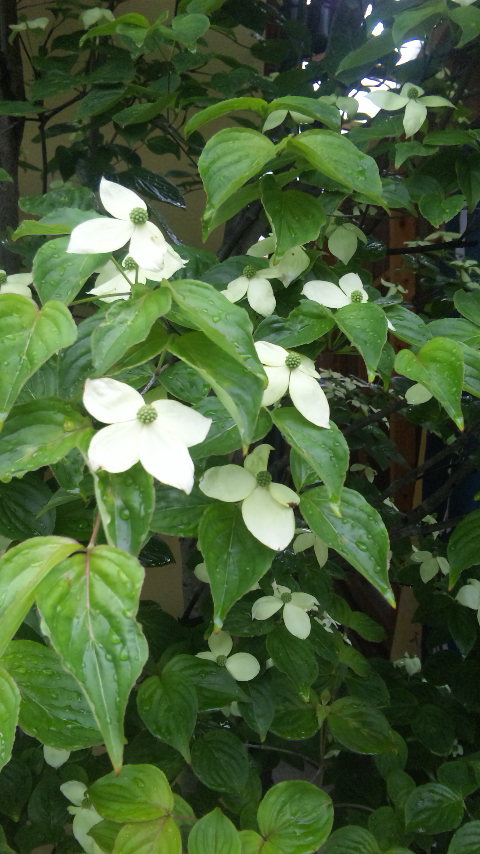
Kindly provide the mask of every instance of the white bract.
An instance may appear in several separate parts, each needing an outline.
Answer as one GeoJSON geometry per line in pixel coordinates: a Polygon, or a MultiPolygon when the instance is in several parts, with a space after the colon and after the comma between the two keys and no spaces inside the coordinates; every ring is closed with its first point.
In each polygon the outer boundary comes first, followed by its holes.
{"type": "Polygon", "coordinates": [[[314,122],[315,118],[306,115],[292,110],[273,110],[267,117],[262,128],[262,132],[273,129],[281,124],[289,114],[294,122],[299,125],[304,124],[310,124],[314,122]]]}
{"type": "Polygon", "coordinates": [[[276,273],[270,268],[266,268],[258,270],[252,265],[248,265],[244,268],[242,276],[238,277],[230,282],[227,287],[222,293],[234,304],[246,296],[249,304],[254,311],[264,316],[272,314],[275,309],[276,302],[272,287],[268,279],[276,277],[276,273]]]}
{"type": "Polygon", "coordinates": [[[67,252],[79,254],[108,253],[119,249],[129,242],[129,254],[137,264],[147,270],[161,272],[166,279],[186,263],[168,244],[157,226],[148,221],[147,207],[142,199],[134,192],[102,177],[99,190],[102,204],[112,217],[98,217],[81,223],[72,230],[67,252]]]}
{"type": "Polygon", "coordinates": [[[209,468],[199,482],[200,489],[208,496],[226,502],[242,502],[241,512],[245,525],[252,535],[265,545],[274,550],[284,550],[295,534],[295,519],[293,509],[299,502],[299,496],[285,485],[272,482],[271,474],[267,471],[268,459],[271,446],[261,445],[245,458],[244,468],[233,464],[209,468]]]}
{"type": "Polygon", "coordinates": [[[421,127],[427,115],[427,107],[440,107],[445,106],[453,108],[453,104],[445,98],[440,96],[425,96],[423,88],[408,82],[403,85],[400,93],[377,90],[369,93],[368,98],[377,106],[385,110],[394,111],[405,108],[403,123],[406,136],[413,136],[421,127]]]}
{"type": "Polygon", "coordinates": [[[302,293],[309,299],[329,308],[340,308],[353,303],[359,303],[368,301],[368,295],[364,288],[360,277],[355,273],[348,273],[340,278],[337,286],[331,282],[320,280],[313,280],[306,283],[303,288],[302,293]]]}
{"type": "Polygon", "coordinates": [[[205,440],[212,420],[176,401],[163,399],[146,404],[139,392],[126,384],[110,378],[86,380],[83,402],[85,407],[94,418],[109,425],[96,433],[91,442],[88,451],[89,464],[94,471],[101,468],[112,473],[124,472],[140,461],[145,470],[161,482],[175,487],[189,493],[193,487],[194,465],[187,448],[205,440]]]}
{"type": "Polygon", "coordinates": [[[427,583],[435,577],[440,572],[444,575],[448,575],[450,571],[450,566],[448,561],[445,557],[432,555],[431,551],[419,550],[413,545],[413,552],[411,555],[412,562],[419,564],[419,572],[423,583],[427,583]]]}
{"type": "Polygon", "coordinates": [[[252,606],[252,619],[264,620],[269,618],[283,608],[282,616],[285,626],[289,632],[300,639],[306,639],[309,635],[312,627],[307,611],[318,611],[318,600],[312,595],[301,592],[292,592],[289,588],[273,582],[272,586],[274,592],[272,596],[264,596],[257,600],[252,606]]]}
{"type": "Polygon", "coordinates": [[[316,558],[319,565],[322,568],[325,564],[328,558],[328,547],[326,543],[312,531],[300,531],[300,532],[293,542],[292,547],[294,553],[299,553],[313,547],[316,558]]]}
{"type": "MultiPolygon", "coordinates": [[[[169,277],[167,266],[162,272],[146,270],[138,266],[130,256],[126,256],[121,264],[124,272],[120,271],[114,261],[108,261],[100,270],[94,286],[88,293],[93,295],[105,302],[112,302],[118,299],[128,300],[132,285],[136,283],[144,284],[149,279],[157,282],[169,277]]],[[[175,267],[170,275],[179,268],[175,267]]]]}
{"type": "Polygon", "coordinates": [[[231,636],[227,632],[221,631],[211,635],[208,640],[209,652],[205,652],[197,653],[197,657],[213,661],[220,666],[225,667],[235,680],[240,681],[250,681],[256,677],[260,669],[260,665],[257,659],[251,654],[241,652],[230,655],[233,646],[233,642],[231,636]]]}
{"type": "Polygon", "coordinates": [[[460,604],[477,612],[477,619],[480,624],[480,581],[471,577],[467,585],[462,586],[457,594],[456,599],[460,604]]]}
{"type": "Polygon", "coordinates": [[[15,294],[24,296],[30,299],[33,299],[30,289],[30,287],[33,283],[32,273],[22,274],[24,273],[7,275],[4,270],[0,270],[0,294],[15,294]]]}
{"type": "MultiPolygon", "coordinates": [[[[268,269],[275,270],[275,278],[279,279],[286,287],[300,275],[308,266],[310,262],[309,256],[305,251],[302,246],[298,245],[287,250],[277,263],[273,267],[272,263],[268,269]]],[[[275,252],[276,244],[275,235],[271,234],[251,246],[247,251],[247,255],[254,257],[264,257],[275,252]]]]}
{"type": "Polygon", "coordinates": [[[255,342],[255,347],[260,360],[268,377],[268,384],[263,394],[262,405],[268,406],[278,401],[288,392],[295,407],[306,419],[318,426],[328,429],[330,412],[328,401],[318,382],[319,375],[312,360],[304,356],[288,351],[282,347],[265,341],[255,342]]]}

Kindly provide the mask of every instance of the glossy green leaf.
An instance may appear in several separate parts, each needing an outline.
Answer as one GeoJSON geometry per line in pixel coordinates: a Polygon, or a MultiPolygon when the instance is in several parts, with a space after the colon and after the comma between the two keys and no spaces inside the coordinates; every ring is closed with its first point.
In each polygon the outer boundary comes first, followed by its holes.
{"type": "Polygon", "coordinates": [[[21,389],[28,379],[57,351],[72,344],[76,338],[76,327],[67,309],[60,302],[50,302],[39,311],[34,302],[25,297],[14,294],[0,294],[0,362],[2,366],[0,377],[0,427],[5,420],[21,389]]]}
{"type": "Polygon", "coordinates": [[[339,503],[342,489],[349,463],[349,452],[348,445],[342,434],[333,422],[328,430],[316,426],[307,421],[294,407],[283,407],[272,411],[272,420],[281,431],[288,442],[325,484],[331,501],[335,504],[339,503]]]}
{"type": "Polygon", "coordinates": [[[328,719],[328,725],[334,739],[339,741],[344,747],[355,752],[365,754],[373,754],[395,750],[395,743],[393,737],[393,733],[385,716],[375,708],[362,700],[352,697],[344,697],[331,704],[328,719]]]}
{"type": "Polygon", "coordinates": [[[205,215],[206,221],[222,203],[226,201],[233,192],[241,187],[251,178],[256,175],[275,154],[275,145],[268,138],[257,131],[246,128],[228,128],[218,132],[207,143],[198,161],[198,167],[207,195],[207,204],[205,215]]]}
{"type": "Polygon", "coordinates": [[[0,666],[0,770],[10,761],[18,719],[20,704],[20,694],[17,686],[11,675],[0,666]]]}
{"type": "Polygon", "coordinates": [[[275,552],[263,545],[247,530],[241,514],[240,505],[220,502],[215,502],[206,509],[199,526],[199,544],[207,569],[214,606],[214,622],[217,627],[221,627],[226,616],[232,605],[246,593],[270,568],[275,552]]]}
{"type": "Polygon", "coordinates": [[[460,27],[462,33],[461,38],[455,47],[460,48],[474,39],[480,34],[480,10],[474,6],[468,6],[459,8],[449,9],[448,14],[450,18],[456,25],[460,27]]]}
{"type": "Polygon", "coordinates": [[[196,723],[198,703],[194,686],[180,674],[168,671],[168,664],[159,677],[153,676],[142,683],[138,692],[137,699],[138,713],[151,733],[180,752],[188,763],[190,760],[190,742],[196,723]]]}
{"type": "Polygon", "coordinates": [[[448,849],[447,854],[476,854],[480,849],[480,820],[468,822],[456,831],[452,838],[448,849]]]}
{"type": "MultiPolygon", "coordinates": [[[[472,212],[480,199],[480,154],[476,151],[471,152],[467,155],[463,149],[462,156],[457,159],[456,163],[456,167],[460,188],[466,199],[469,211],[472,212]]],[[[475,8],[475,12],[480,11],[475,8]]]]}
{"type": "Polygon", "coordinates": [[[135,345],[145,340],[158,317],[167,313],[171,304],[170,294],[166,288],[159,288],[153,291],[147,290],[139,297],[134,299],[116,301],[107,311],[101,323],[97,325],[92,334],[91,341],[94,368],[97,376],[104,376],[110,367],[117,362],[135,345]]]}
{"type": "Polygon", "coordinates": [[[206,814],[193,826],[188,838],[188,850],[189,854],[236,854],[241,854],[242,850],[238,831],[230,820],[217,807],[212,811],[206,814]]]}
{"type": "Polygon", "coordinates": [[[284,854],[277,846],[266,840],[255,831],[251,830],[240,830],[239,835],[241,842],[241,850],[242,854],[284,854]]]}
{"type": "MultiPolygon", "coordinates": [[[[203,398],[203,402],[196,404],[195,409],[213,420],[206,439],[189,450],[193,460],[202,459],[211,455],[226,454],[242,448],[242,440],[238,429],[233,419],[222,404],[219,399],[213,396],[203,398]]],[[[263,408],[259,411],[252,438],[252,443],[262,438],[271,430],[272,424],[271,418],[267,409],[263,408]]]]}
{"type": "Polygon", "coordinates": [[[187,325],[191,324],[192,328],[200,330],[216,345],[240,363],[265,383],[266,378],[254,347],[251,333],[252,325],[245,310],[233,304],[222,294],[209,284],[194,280],[177,280],[170,283],[173,299],[187,319],[187,325]]]}
{"type": "Polygon", "coordinates": [[[352,345],[357,349],[364,360],[367,369],[368,379],[372,383],[387,337],[387,321],[383,310],[374,303],[364,302],[366,303],[353,303],[338,309],[335,315],[335,321],[340,330],[344,333],[352,345]]]}
{"type": "Polygon", "coordinates": [[[358,492],[344,487],[338,508],[332,506],[326,487],[321,486],[307,492],[302,496],[300,506],[303,514],[309,526],[329,547],[334,549],[363,575],[386,599],[393,606],[395,601],[388,579],[388,555],[389,543],[387,531],[379,514],[358,492]]]}
{"type": "Polygon", "coordinates": [[[89,436],[93,433],[90,422],[69,404],[56,398],[46,398],[14,407],[1,433],[0,450],[0,478],[6,480],[45,465],[53,464],[64,458],[72,449],[88,441],[89,436]]]}
{"type": "Polygon", "coordinates": [[[206,496],[195,486],[190,494],[166,485],[155,483],[155,490],[156,502],[150,525],[152,531],[162,534],[190,537],[197,535],[199,522],[206,508],[212,504],[212,500],[206,496]]]}
{"type": "Polygon", "coordinates": [[[183,130],[186,138],[205,124],[210,121],[237,110],[252,110],[263,115],[267,107],[267,103],[263,99],[246,96],[241,97],[234,98],[221,101],[195,113],[186,123],[183,130]]]}
{"type": "Polygon", "coordinates": [[[210,341],[205,334],[192,332],[173,339],[168,346],[170,351],[196,370],[205,381],[212,387],[220,401],[230,414],[236,423],[244,445],[247,446],[252,440],[256,425],[263,392],[263,382],[258,376],[253,374],[244,366],[210,341]]]}
{"type": "Polygon", "coordinates": [[[8,647],[2,659],[2,663],[16,682],[19,688],[21,697],[19,724],[23,730],[40,741],[58,749],[77,750],[101,743],[102,739],[84,696],[74,679],[64,670],[56,653],[45,645],[27,640],[14,640],[8,647]]]}
{"type": "Polygon", "coordinates": [[[464,570],[469,569],[480,564],[480,552],[478,546],[478,538],[480,522],[480,510],[475,510],[462,519],[455,528],[449,539],[447,549],[447,555],[450,566],[450,575],[449,584],[450,588],[454,587],[464,570]]]}
{"type": "Polygon", "coordinates": [[[124,766],[118,774],[113,772],[96,780],[88,789],[88,795],[92,804],[102,818],[116,822],[147,822],[167,815],[173,808],[173,795],[165,774],[156,766],[148,764],[130,764],[124,766]]]}
{"type": "Polygon", "coordinates": [[[10,641],[34,603],[37,587],[53,568],[78,548],[78,543],[63,537],[37,537],[27,540],[12,548],[0,558],[0,656],[4,653],[10,641]]]}
{"type": "Polygon", "coordinates": [[[312,195],[296,190],[282,190],[271,175],[267,175],[262,180],[262,201],[275,238],[277,258],[281,257],[287,250],[295,246],[316,240],[322,227],[326,222],[326,215],[320,200],[312,195]]]}
{"type": "Polygon", "coordinates": [[[217,729],[208,731],[193,742],[191,751],[192,759],[191,763],[192,769],[200,781],[209,788],[221,792],[237,792],[242,790],[247,782],[249,767],[247,752],[242,742],[236,735],[225,729],[217,729]]]}
{"type": "Polygon", "coordinates": [[[268,732],[272,723],[274,715],[274,700],[271,694],[269,683],[264,680],[256,680],[249,683],[245,683],[243,687],[248,696],[249,702],[240,703],[239,707],[245,722],[251,729],[259,735],[262,742],[265,741],[268,732]]]}
{"type": "Polygon", "coordinates": [[[316,658],[311,645],[293,635],[283,626],[279,626],[273,632],[269,633],[266,639],[266,647],[269,656],[272,660],[275,667],[289,677],[305,699],[308,699],[310,686],[314,683],[318,675],[318,668],[316,658]]]}
{"type": "Polygon", "coordinates": [[[326,843],[324,854],[382,854],[375,837],[365,828],[353,825],[349,825],[335,830],[326,843]]]}
{"type": "Polygon", "coordinates": [[[97,472],[94,479],[98,509],[101,514],[103,527],[108,544],[136,556],[145,542],[150,529],[150,524],[155,503],[155,494],[152,476],[147,473],[139,463],[126,472],[114,474],[102,471],[97,472]]]}
{"type": "Polygon", "coordinates": [[[473,323],[480,325],[480,293],[476,291],[470,291],[458,290],[454,293],[453,300],[455,308],[465,317],[473,323]]]}
{"type": "Polygon", "coordinates": [[[157,820],[135,824],[127,824],[122,827],[116,838],[112,854],[182,854],[182,843],[179,829],[172,817],[166,817],[157,820]]]}
{"type": "Polygon", "coordinates": [[[395,360],[395,370],[411,379],[424,385],[438,401],[455,423],[459,429],[463,429],[464,423],[463,414],[461,408],[461,397],[464,374],[463,352],[461,347],[456,341],[446,338],[439,337],[428,341],[416,355],[410,351],[405,349],[398,353],[395,360]]]}
{"type": "Polygon", "coordinates": [[[0,535],[13,540],[23,540],[34,535],[46,536],[52,533],[55,525],[55,510],[49,510],[41,512],[52,497],[52,492],[38,474],[31,474],[20,479],[16,479],[7,484],[0,483],[0,535]]]}
{"type": "Polygon", "coordinates": [[[386,29],[378,35],[371,36],[359,47],[346,53],[336,71],[336,76],[341,75],[341,79],[351,80],[351,75],[347,75],[343,72],[361,68],[365,66],[373,66],[377,60],[385,56],[393,50],[394,46],[391,29],[386,29]]]}
{"type": "Polygon", "coordinates": [[[338,109],[334,106],[325,102],[319,98],[312,98],[308,97],[287,95],[276,99],[270,102],[267,109],[267,115],[275,111],[286,110],[300,113],[326,125],[329,129],[336,130],[340,128],[340,114],[338,109]]]}
{"type": "Polygon", "coordinates": [[[143,576],[143,569],[134,557],[107,546],[98,546],[85,554],[77,554],[57,567],[38,592],[37,602],[48,637],[59,655],[66,670],[76,678],[86,696],[103,737],[113,765],[117,771],[121,768],[123,751],[123,719],[128,697],[147,657],[147,646],[140,628],[135,619],[143,576]]]}
{"type": "Polygon", "coordinates": [[[407,831],[421,831],[425,833],[435,834],[456,829],[460,824],[463,818],[465,806],[461,796],[448,787],[438,783],[428,783],[417,787],[412,791],[405,804],[405,819],[407,831]]]}
{"type": "Polygon", "coordinates": [[[459,194],[445,198],[439,194],[429,193],[421,197],[419,204],[420,212],[435,228],[439,228],[443,223],[447,223],[455,217],[465,205],[465,199],[463,195],[459,194]]]}
{"type": "Polygon", "coordinates": [[[300,154],[316,169],[321,173],[337,182],[348,190],[360,193],[376,204],[383,204],[382,195],[382,187],[376,162],[369,156],[363,153],[344,135],[328,130],[310,130],[303,133],[289,141],[288,148],[292,153],[300,154]]]}
{"type": "Polygon", "coordinates": [[[56,224],[52,223],[43,223],[36,220],[23,220],[12,235],[12,240],[17,240],[24,236],[39,235],[51,236],[54,235],[63,235],[71,230],[60,223],[56,224]]]}
{"type": "Polygon", "coordinates": [[[321,789],[308,782],[294,780],[279,783],[270,788],[260,803],[257,814],[259,828],[262,835],[281,851],[290,854],[309,854],[322,846],[329,836],[333,822],[333,806],[329,795],[321,789]]]}
{"type": "Polygon", "coordinates": [[[401,45],[405,41],[405,37],[413,30],[417,31],[420,24],[421,34],[429,32],[426,23],[432,16],[442,15],[445,11],[445,7],[444,0],[425,0],[427,1],[412,9],[408,9],[395,16],[393,31],[394,41],[396,45],[401,45]]]}
{"type": "Polygon", "coordinates": [[[298,306],[285,318],[272,315],[261,322],[255,332],[255,340],[266,340],[286,348],[295,347],[315,341],[327,334],[335,325],[334,315],[329,309],[309,300],[302,300],[298,306]]]}
{"type": "Polygon", "coordinates": [[[247,697],[245,693],[235,681],[226,668],[219,666],[214,662],[191,655],[181,654],[171,659],[168,664],[168,672],[179,674],[188,682],[194,685],[198,698],[199,712],[223,707],[235,701],[246,701],[247,697]]]}
{"type": "MultiPolygon", "coordinates": [[[[41,300],[43,304],[50,300],[57,300],[68,305],[73,300],[89,277],[108,260],[109,256],[105,254],[71,254],[66,252],[69,240],[68,236],[44,242],[34,257],[32,273],[41,300]]],[[[92,218],[96,215],[92,213],[92,218]]]]}
{"type": "Polygon", "coordinates": [[[394,327],[394,333],[395,337],[416,347],[420,347],[431,338],[431,334],[425,322],[416,314],[404,305],[394,305],[386,309],[386,315],[394,327]]]}

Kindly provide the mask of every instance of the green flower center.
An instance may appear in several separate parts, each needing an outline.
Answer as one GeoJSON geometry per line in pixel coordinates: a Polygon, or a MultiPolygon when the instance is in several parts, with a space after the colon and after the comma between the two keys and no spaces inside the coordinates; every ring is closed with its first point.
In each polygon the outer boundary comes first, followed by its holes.
{"type": "Polygon", "coordinates": [[[285,360],[285,364],[288,369],[291,370],[297,369],[301,363],[301,358],[298,354],[294,353],[289,353],[285,360]]]}
{"type": "Polygon", "coordinates": [[[127,270],[131,270],[133,271],[139,268],[138,267],[138,266],[134,260],[131,256],[127,256],[122,263],[123,268],[127,270]]]}
{"type": "Polygon", "coordinates": [[[6,283],[7,281],[7,275],[5,271],[4,270],[0,270],[0,285],[2,285],[6,283]]]}
{"type": "Polygon", "coordinates": [[[130,212],[129,217],[131,221],[134,225],[144,225],[147,221],[148,217],[148,213],[145,209],[140,207],[136,207],[130,212]]]}
{"type": "Polygon", "coordinates": [[[223,667],[227,666],[226,665],[227,660],[227,656],[223,655],[221,655],[216,658],[216,662],[218,666],[223,667]]]}
{"type": "Polygon", "coordinates": [[[243,270],[243,274],[247,279],[251,279],[255,276],[257,272],[256,268],[252,265],[247,265],[243,270]]]}
{"type": "Polygon", "coordinates": [[[360,290],[355,290],[350,294],[351,303],[359,303],[363,302],[363,298],[362,293],[360,290]]]}
{"type": "Polygon", "coordinates": [[[411,99],[416,99],[419,95],[419,91],[416,87],[412,87],[408,90],[407,95],[407,97],[411,99]]]}
{"type": "Polygon", "coordinates": [[[146,405],[141,406],[137,412],[137,419],[143,424],[150,424],[154,422],[157,418],[158,414],[155,408],[151,405],[146,405]]]}
{"type": "Polygon", "coordinates": [[[272,476],[268,471],[264,470],[257,473],[256,478],[258,485],[262,487],[267,487],[272,481],[272,476]]]}
{"type": "Polygon", "coordinates": [[[292,598],[292,594],[289,592],[285,592],[281,594],[281,601],[285,604],[287,604],[291,602],[292,598]]]}

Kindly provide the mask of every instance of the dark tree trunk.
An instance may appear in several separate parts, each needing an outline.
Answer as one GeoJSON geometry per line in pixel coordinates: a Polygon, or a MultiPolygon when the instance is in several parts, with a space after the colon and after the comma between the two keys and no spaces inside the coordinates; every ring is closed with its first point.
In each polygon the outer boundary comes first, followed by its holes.
{"type": "MultiPolygon", "coordinates": [[[[12,182],[2,181],[0,187],[0,267],[8,272],[15,272],[19,265],[17,256],[7,250],[3,243],[7,226],[14,228],[18,225],[18,164],[23,133],[24,119],[17,117],[0,116],[0,166],[12,176],[12,182]]],[[[1,0],[0,5],[0,100],[24,100],[25,96],[24,90],[22,61],[19,40],[15,40],[12,45],[7,42],[11,31],[8,26],[17,22],[16,0],[1,0]]]]}

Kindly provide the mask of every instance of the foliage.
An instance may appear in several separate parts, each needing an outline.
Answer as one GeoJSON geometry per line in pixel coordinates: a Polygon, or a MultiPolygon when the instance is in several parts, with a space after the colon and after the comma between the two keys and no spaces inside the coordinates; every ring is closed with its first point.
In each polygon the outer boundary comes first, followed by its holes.
{"type": "Polygon", "coordinates": [[[45,843],[61,854],[182,854],[409,854],[476,854],[480,845],[479,643],[480,587],[476,482],[462,502],[477,467],[480,383],[480,270],[474,259],[453,253],[470,245],[480,193],[480,155],[473,73],[480,32],[480,13],[475,3],[431,0],[371,4],[368,11],[342,0],[318,48],[314,1],[304,21],[256,0],[180,0],[174,14],[155,17],[61,0],[39,18],[11,22],[10,44],[21,48],[26,65],[24,100],[1,100],[0,116],[36,126],[43,193],[21,197],[22,223],[5,222],[4,245],[28,273],[1,274],[0,486],[0,851],[26,853],[45,843]],[[145,568],[171,562],[166,536],[180,537],[191,599],[180,621],[140,597],[145,568]],[[414,590],[424,634],[424,655],[390,662],[385,634],[402,586],[414,590]],[[219,254],[181,243],[168,224],[168,206],[184,207],[187,192],[205,188],[204,237],[227,224],[219,254]],[[399,436],[417,427],[437,443],[437,451],[406,471],[399,436]],[[443,473],[413,510],[396,496],[425,473],[443,473]],[[415,242],[392,246],[391,223],[401,217],[419,218],[415,242]],[[243,50],[244,61],[211,47],[210,32],[243,50]],[[402,45],[418,38],[419,54],[398,65],[402,45]],[[362,112],[369,87],[381,109],[373,119],[362,112]],[[415,296],[402,286],[416,275],[415,296]],[[242,24],[256,33],[249,48],[242,24]]]}

